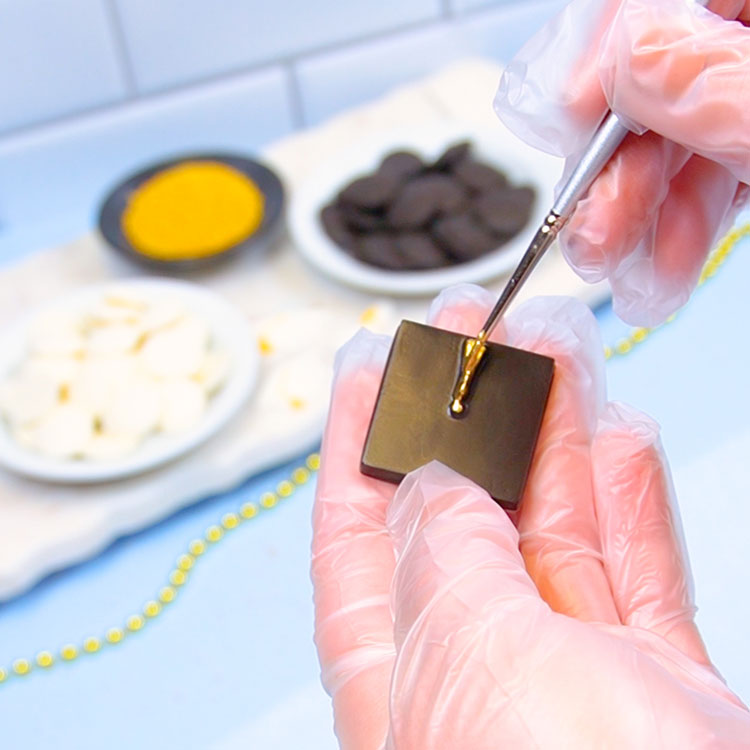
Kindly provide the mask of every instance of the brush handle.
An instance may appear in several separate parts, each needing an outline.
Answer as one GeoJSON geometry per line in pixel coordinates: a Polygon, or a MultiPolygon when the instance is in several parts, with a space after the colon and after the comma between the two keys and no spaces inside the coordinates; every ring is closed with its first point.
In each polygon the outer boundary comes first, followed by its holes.
{"type": "Polygon", "coordinates": [[[578,202],[585,194],[593,182],[613,155],[629,131],[615,113],[610,112],[593,137],[575,169],[561,191],[552,208],[552,212],[564,220],[570,218],[578,202]]]}

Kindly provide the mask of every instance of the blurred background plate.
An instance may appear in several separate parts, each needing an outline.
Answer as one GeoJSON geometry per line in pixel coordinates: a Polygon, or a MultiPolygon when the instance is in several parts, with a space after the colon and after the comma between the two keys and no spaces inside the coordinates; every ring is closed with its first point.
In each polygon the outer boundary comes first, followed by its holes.
{"type": "Polygon", "coordinates": [[[466,123],[433,121],[421,126],[383,131],[343,150],[319,166],[303,185],[292,194],[289,209],[289,228],[295,245],[306,260],[321,272],[343,283],[366,291],[402,296],[415,296],[433,294],[452,284],[467,282],[482,283],[510,272],[526,248],[534,228],[542,223],[553,201],[554,186],[559,176],[559,161],[525,147],[502,126],[484,129],[466,123]],[[342,249],[326,234],[319,217],[321,208],[333,201],[340,190],[356,178],[375,170],[384,156],[394,151],[403,149],[413,151],[427,161],[434,161],[448,146],[464,140],[472,142],[472,154],[478,159],[506,173],[511,183],[518,186],[528,185],[535,189],[537,196],[531,219],[523,230],[504,245],[476,260],[444,268],[422,271],[390,271],[371,266],[357,260],[342,249]]]}
{"type": "Polygon", "coordinates": [[[65,483],[93,483],[133,476],[173,460],[197,447],[221,430],[228,421],[240,411],[255,386],[258,377],[259,357],[250,329],[241,313],[214,293],[183,281],[160,279],[137,279],[89,286],[31,312],[29,316],[0,335],[0,382],[14,371],[26,356],[29,328],[38,316],[51,312],[82,312],[113,292],[141,297],[147,300],[174,300],[207,323],[215,346],[227,352],[231,358],[229,374],[221,388],[209,401],[200,422],[191,430],[176,435],[158,434],[147,438],[130,454],[113,460],[55,459],[34,452],[21,446],[11,435],[4,421],[0,420],[0,465],[17,473],[40,480],[65,483]]]}
{"type": "Polygon", "coordinates": [[[284,190],[280,179],[269,167],[249,157],[220,153],[192,153],[169,159],[142,169],[121,181],[109,191],[100,208],[98,218],[98,229],[110,246],[137,263],[165,271],[188,271],[209,266],[222,260],[249,251],[260,252],[272,242],[281,226],[284,202],[284,190]],[[265,200],[262,220],[258,228],[245,239],[219,252],[199,258],[184,260],[161,260],[145,255],[134,247],[123,232],[122,216],[133,193],[148,180],[164,170],[189,162],[217,162],[238,171],[254,183],[263,194],[265,200]]]}

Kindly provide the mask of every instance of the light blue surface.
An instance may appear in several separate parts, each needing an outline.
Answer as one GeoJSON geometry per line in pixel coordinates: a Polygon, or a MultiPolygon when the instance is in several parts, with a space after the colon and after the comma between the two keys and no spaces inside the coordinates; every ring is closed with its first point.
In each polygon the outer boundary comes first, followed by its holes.
{"type": "Polygon", "coordinates": [[[224,0],[218,5],[199,0],[117,0],[137,85],[140,91],[151,91],[218,73],[298,55],[323,46],[356,40],[361,37],[436,18],[442,13],[439,0],[353,0],[343,3],[332,0],[286,0],[282,2],[248,2],[244,0],[224,0]]]}
{"type": "Polygon", "coordinates": [[[0,132],[50,117],[62,115],[123,99],[126,94],[126,82],[118,63],[111,35],[105,0],[68,0],[64,2],[46,2],[42,0],[0,0],[0,132]]]}

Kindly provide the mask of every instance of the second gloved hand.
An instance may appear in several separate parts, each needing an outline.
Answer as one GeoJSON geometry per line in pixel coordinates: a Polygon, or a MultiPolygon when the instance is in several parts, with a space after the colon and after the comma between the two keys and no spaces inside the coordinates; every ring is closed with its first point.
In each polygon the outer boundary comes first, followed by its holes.
{"type": "Polygon", "coordinates": [[[656,325],[686,302],[698,280],[707,253],[745,201],[750,180],[750,130],[746,106],[750,93],[750,31],[741,21],[750,17],[750,3],[745,0],[712,0],[707,10],[692,0],[573,0],[561,14],[523,48],[504,73],[495,103],[500,118],[518,135],[536,147],[568,158],[565,173],[569,173],[609,107],[637,132],[650,131],[641,137],[630,134],[577,209],[560,238],[566,257],[583,279],[590,281],[610,279],[616,312],[627,322],[637,325],[656,325]]]}
{"type": "MultiPolygon", "coordinates": [[[[750,715],[711,666],[693,620],[694,605],[669,476],[653,421],[628,407],[606,403],[602,344],[591,311],[573,299],[534,299],[509,316],[498,336],[507,343],[555,357],[555,377],[524,501],[514,523],[477,485],[435,462],[407,476],[399,487],[361,475],[358,465],[390,341],[361,332],[339,355],[315,504],[312,573],[315,591],[316,639],[325,687],[332,696],[337,736],[345,750],[446,750],[647,748],[651,750],[750,748],[750,715]]],[[[444,292],[433,307],[430,323],[472,335],[484,320],[493,300],[474,286],[444,292]]]]}

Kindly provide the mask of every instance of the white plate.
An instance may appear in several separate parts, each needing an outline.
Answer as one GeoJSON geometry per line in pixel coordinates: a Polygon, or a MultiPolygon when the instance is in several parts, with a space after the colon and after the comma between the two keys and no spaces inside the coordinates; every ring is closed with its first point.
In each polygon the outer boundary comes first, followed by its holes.
{"type": "Polygon", "coordinates": [[[156,435],[147,439],[129,455],[108,461],[53,459],[25,449],[13,439],[4,421],[0,419],[0,462],[5,468],[36,479],[67,483],[90,483],[122,478],[144,472],[174,459],[193,449],[216,433],[239,411],[255,386],[258,374],[259,358],[249,327],[241,313],[214,294],[196,285],[168,279],[138,279],[85,287],[68,296],[37,309],[19,323],[0,334],[0,380],[4,380],[26,357],[29,327],[37,316],[47,314],[51,311],[72,312],[83,311],[105,295],[117,290],[145,298],[174,299],[188,311],[195,313],[208,324],[216,347],[227,351],[231,358],[230,372],[223,386],[209,401],[204,416],[194,429],[179,435],[156,435]]]}
{"type": "Polygon", "coordinates": [[[540,225],[553,201],[554,186],[559,176],[560,160],[529,148],[498,123],[497,129],[480,130],[466,124],[443,122],[406,130],[395,130],[382,132],[341,153],[318,168],[307,182],[292,194],[289,212],[289,227],[296,248],[317,269],[341,282],[367,291],[404,296],[433,294],[452,284],[467,282],[481,283],[511,271],[528,245],[533,228],[540,225]],[[402,148],[412,150],[427,160],[434,160],[450,145],[461,140],[471,140],[473,152],[479,159],[504,171],[515,185],[531,185],[537,191],[537,199],[531,220],[517,236],[496,250],[474,261],[441,269],[397,272],[379,269],[357,261],[337,246],[326,234],[319,219],[320,209],[333,200],[340,189],[357,177],[374,170],[387,153],[402,148]]]}

